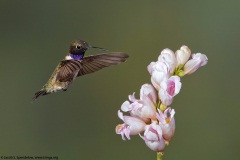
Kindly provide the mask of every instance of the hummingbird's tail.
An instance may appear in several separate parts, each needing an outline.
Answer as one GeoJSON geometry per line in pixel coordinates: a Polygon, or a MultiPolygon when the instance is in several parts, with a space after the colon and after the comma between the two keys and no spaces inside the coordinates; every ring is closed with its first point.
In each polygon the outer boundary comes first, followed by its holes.
{"type": "Polygon", "coordinates": [[[46,89],[41,89],[40,91],[36,92],[33,98],[31,99],[35,100],[40,96],[47,95],[48,94],[46,89]]]}

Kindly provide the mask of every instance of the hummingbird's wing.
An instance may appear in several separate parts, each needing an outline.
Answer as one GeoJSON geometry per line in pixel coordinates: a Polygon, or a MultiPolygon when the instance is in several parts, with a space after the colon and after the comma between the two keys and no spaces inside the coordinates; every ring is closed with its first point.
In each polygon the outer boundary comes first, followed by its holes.
{"type": "Polygon", "coordinates": [[[91,73],[95,72],[101,69],[109,66],[118,64],[125,61],[129,57],[126,53],[118,52],[111,52],[113,53],[109,53],[94,55],[86,57],[85,57],[81,60],[75,60],[73,59],[69,60],[65,60],[61,61],[59,71],[55,79],[61,82],[71,82],[76,76],[80,76],[91,73]]]}
{"type": "Polygon", "coordinates": [[[80,61],[81,66],[78,72],[77,76],[81,76],[87,74],[95,72],[103,68],[108,67],[112,65],[115,65],[120,63],[126,61],[126,60],[129,56],[125,53],[119,52],[114,52],[110,53],[107,53],[95,55],[85,57],[81,60],[80,61]]]}
{"type": "Polygon", "coordinates": [[[59,69],[59,72],[57,73],[56,80],[60,81],[61,82],[71,82],[77,75],[77,74],[81,67],[80,61],[72,59],[73,60],[65,60],[61,61],[59,69]]]}

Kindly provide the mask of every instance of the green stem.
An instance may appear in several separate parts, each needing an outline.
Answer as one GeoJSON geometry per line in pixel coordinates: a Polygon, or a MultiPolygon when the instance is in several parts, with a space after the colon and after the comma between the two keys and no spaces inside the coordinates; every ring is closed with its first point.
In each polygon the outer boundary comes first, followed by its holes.
{"type": "Polygon", "coordinates": [[[168,107],[166,106],[162,104],[161,104],[159,108],[163,113],[166,109],[168,107]]]}
{"type": "Polygon", "coordinates": [[[162,160],[163,154],[163,152],[157,152],[157,160],[162,160]]]}

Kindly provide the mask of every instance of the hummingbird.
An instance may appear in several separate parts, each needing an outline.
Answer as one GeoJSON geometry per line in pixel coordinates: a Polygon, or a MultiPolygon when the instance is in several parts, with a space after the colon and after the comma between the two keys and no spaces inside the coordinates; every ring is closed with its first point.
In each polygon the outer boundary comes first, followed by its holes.
{"type": "Polygon", "coordinates": [[[129,57],[126,53],[120,52],[113,52],[105,53],[94,55],[92,55],[84,57],[86,51],[90,48],[95,48],[97,49],[106,51],[105,49],[88,45],[88,43],[82,40],[76,40],[72,42],[71,42],[69,50],[67,54],[63,60],[58,64],[51,76],[47,82],[42,88],[42,89],[35,93],[33,99],[34,100],[41,96],[42,96],[62,90],[62,91],[66,91],[70,85],[75,79],[77,77],[78,77],[95,72],[103,68],[118,64],[127,61],[125,60],[129,57]]]}

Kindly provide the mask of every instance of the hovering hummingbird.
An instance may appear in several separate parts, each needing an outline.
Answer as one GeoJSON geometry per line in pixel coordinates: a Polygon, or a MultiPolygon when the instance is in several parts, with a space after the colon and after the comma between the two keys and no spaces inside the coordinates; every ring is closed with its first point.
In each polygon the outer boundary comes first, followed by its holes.
{"type": "Polygon", "coordinates": [[[92,48],[96,48],[101,50],[105,50],[103,48],[95,47],[88,45],[85,41],[81,40],[75,40],[70,44],[70,48],[68,53],[66,57],[60,62],[54,71],[50,78],[40,91],[36,92],[33,98],[33,100],[37,99],[40,96],[46,95],[61,90],[66,91],[75,78],[81,76],[91,73],[95,72],[103,68],[118,64],[125,61],[129,57],[126,53],[118,52],[114,52],[106,53],[84,57],[84,55],[87,49],[92,48]]]}

